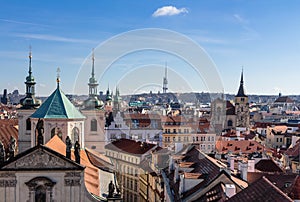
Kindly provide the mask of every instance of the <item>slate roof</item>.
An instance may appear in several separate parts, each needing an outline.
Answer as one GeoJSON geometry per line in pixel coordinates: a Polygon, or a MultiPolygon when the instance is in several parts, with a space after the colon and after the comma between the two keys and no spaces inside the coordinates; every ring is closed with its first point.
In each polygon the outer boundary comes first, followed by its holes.
{"type": "Polygon", "coordinates": [[[133,155],[138,155],[138,156],[143,154],[154,148],[156,145],[154,144],[143,142],[131,140],[123,138],[120,139],[110,143],[105,146],[105,149],[107,149],[124,153],[127,153],[133,155]]]}
{"type": "Polygon", "coordinates": [[[290,198],[284,193],[265,177],[263,177],[258,180],[247,187],[247,188],[233,196],[233,197],[229,198],[228,202],[254,202],[252,201],[259,202],[290,202],[294,201],[290,198]]]}
{"type": "Polygon", "coordinates": [[[255,169],[260,171],[263,172],[277,172],[281,173],[284,171],[271,159],[262,159],[257,163],[255,165],[255,169]]]}
{"type": "Polygon", "coordinates": [[[300,176],[298,175],[295,180],[293,184],[292,185],[291,190],[289,194],[290,197],[295,200],[300,200],[300,176]]]}
{"type": "Polygon", "coordinates": [[[60,119],[83,119],[85,118],[76,108],[70,101],[62,91],[58,85],[56,89],[47,99],[31,116],[31,118],[41,118],[60,119]]]}
{"type": "Polygon", "coordinates": [[[287,96],[282,96],[278,97],[275,101],[275,103],[293,103],[294,101],[290,98],[287,96]]]}

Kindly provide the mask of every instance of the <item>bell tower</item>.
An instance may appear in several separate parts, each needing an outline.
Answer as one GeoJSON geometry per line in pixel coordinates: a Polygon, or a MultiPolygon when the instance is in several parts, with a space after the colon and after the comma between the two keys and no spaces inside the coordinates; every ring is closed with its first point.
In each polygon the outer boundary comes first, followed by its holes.
{"type": "Polygon", "coordinates": [[[250,116],[249,111],[249,107],[248,96],[245,94],[244,89],[244,82],[243,75],[243,71],[242,69],[240,84],[238,92],[236,96],[235,97],[235,105],[236,123],[236,127],[245,128],[249,128],[250,116]]]}

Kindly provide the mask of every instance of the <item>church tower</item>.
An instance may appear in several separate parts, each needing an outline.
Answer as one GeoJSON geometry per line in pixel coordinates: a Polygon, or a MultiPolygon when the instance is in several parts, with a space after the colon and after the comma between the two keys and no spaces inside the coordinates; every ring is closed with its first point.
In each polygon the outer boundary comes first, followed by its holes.
{"type": "Polygon", "coordinates": [[[249,128],[250,117],[249,108],[248,96],[245,94],[244,89],[243,71],[242,70],[240,84],[238,92],[236,96],[235,97],[235,105],[236,123],[236,127],[243,128],[249,128]]]}
{"type": "Polygon", "coordinates": [[[165,75],[163,79],[163,93],[166,94],[168,89],[168,85],[167,74],[167,65],[166,63],[165,70],[165,75]]]}
{"type": "Polygon", "coordinates": [[[120,111],[121,107],[121,103],[122,99],[120,95],[119,89],[117,86],[116,89],[115,95],[113,101],[113,110],[115,114],[119,111],[120,111]]]}
{"type": "Polygon", "coordinates": [[[104,124],[105,126],[105,113],[103,108],[103,104],[104,105],[102,101],[98,99],[97,93],[97,89],[98,85],[97,81],[95,78],[95,61],[94,52],[93,50],[92,59],[92,64],[91,77],[88,84],[89,88],[89,99],[85,100],[83,108],[81,112],[86,118],[85,122],[84,123],[84,134],[85,146],[88,148],[93,149],[101,153],[104,153],[104,147],[106,142],[105,139],[104,124]]]}
{"type": "Polygon", "coordinates": [[[25,82],[26,88],[26,96],[20,100],[20,103],[22,107],[18,110],[18,123],[19,127],[18,134],[18,146],[19,152],[21,152],[28,148],[30,148],[31,144],[31,138],[30,134],[31,134],[32,125],[30,117],[30,115],[34,113],[39,106],[41,105],[41,101],[35,98],[35,84],[36,84],[32,71],[32,56],[31,49],[30,47],[29,56],[29,68],[28,75],[25,82]]]}

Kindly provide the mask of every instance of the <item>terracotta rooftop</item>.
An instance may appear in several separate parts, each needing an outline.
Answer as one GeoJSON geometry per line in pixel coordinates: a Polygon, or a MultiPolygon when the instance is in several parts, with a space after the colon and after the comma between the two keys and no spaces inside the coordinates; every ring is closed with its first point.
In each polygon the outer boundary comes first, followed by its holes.
{"type": "Polygon", "coordinates": [[[18,121],[14,119],[3,119],[5,120],[0,120],[0,140],[3,144],[6,151],[8,151],[9,145],[10,140],[11,136],[15,138],[17,144],[18,136],[18,125],[17,127],[18,121]]]}
{"type": "Polygon", "coordinates": [[[188,172],[184,173],[184,177],[187,179],[200,179],[204,176],[200,173],[186,173],[188,172]]]}
{"type": "MultiPolygon", "coordinates": [[[[89,159],[85,151],[86,150],[81,150],[80,153],[80,164],[84,166],[85,166],[84,173],[85,186],[89,192],[97,196],[101,195],[100,194],[99,172],[98,168],[93,165],[92,164],[89,159]]],[[[45,146],[65,156],[66,152],[66,146],[64,142],[57,136],[55,135],[50,141],[45,144],[45,146]]],[[[71,154],[71,158],[74,162],[75,160],[75,156],[73,151],[71,154]]]]}
{"type": "Polygon", "coordinates": [[[274,202],[290,202],[294,201],[290,198],[271,182],[265,177],[263,177],[251,184],[245,189],[241,191],[229,199],[228,202],[254,202],[252,201],[259,202],[271,201],[274,202]]]}
{"type": "Polygon", "coordinates": [[[105,149],[126,153],[133,155],[140,155],[144,154],[150,150],[155,148],[156,145],[154,144],[143,142],[131,140],[129,139],[122,138],[120,139],[110,143],[105,146],[105,149]]]}
{"type": "Polygon", "coordinates": [[[263,172],[277,172],[281,173],[284,171],[271,159],[262,159],[257,163],[255,165],[255,169],[260,171],[263,172]]]}
{"type": "MultiPolygon", "coordinates": [[[[262,152],[267,149],[266,148],[262,145],[256,141],[243,140],[237,141],[233,140],[227,141],[223,140],[220,140],[216,141],[216,148],[217,152],[225,154],[226,153],[231,152],[234,154],[240,153],[241,152],[247,154],[255,152],[262,152]]],[[[269,149],[266,150],[270,151],[269,150],[269,149]]]]}
{"type": "Polygon", "coordinates": [[[299,155],[300,153],[300,141],[299,141],[293,146],[295,147],[288,148],[285,153],[287,155],[290,157],[295,157],[299,155]]]}

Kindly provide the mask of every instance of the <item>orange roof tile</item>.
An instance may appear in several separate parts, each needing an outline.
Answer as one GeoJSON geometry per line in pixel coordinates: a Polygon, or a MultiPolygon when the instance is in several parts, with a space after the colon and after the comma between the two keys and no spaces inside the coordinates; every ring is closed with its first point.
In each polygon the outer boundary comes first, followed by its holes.
{"type": "MultiPolygon", "coordinates": [[[[92,165],[85,151],[86,150],[81,150],[80,153],[80,164],[84,166],[85,166],[84,175],[85,186],[89,192],[97,196],[99,196],[100,191],[99,172],[98,168],[92,165]]],[[[66,153],[66,146],[64,142],[57,136],[55,135],[51,140],[44,145],[55,151],[63,155],[67,154],[66,153]]],[[[73,151],[71,154],[71,159],[75,161],[75,156],[73,151]]]]}
{"type": "MultiPolygon", "coordinates": [[[[229,141],[222,140],[218,140],[216,143],[216,150],[220,153],[227,153],[230,151],[233,153],[238,153],[240,152],[245,153],[262,152],[267,149],[265,148],[267,147],[265,147],[256,141],[243,140],[237,141],[233,140],[229,141]]],[[[270,151],[269,150],[269,149],[266,150],[270,151]]]]}

